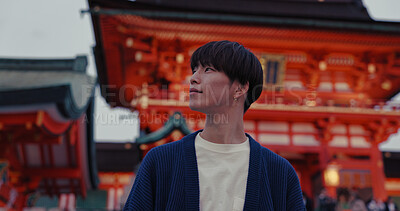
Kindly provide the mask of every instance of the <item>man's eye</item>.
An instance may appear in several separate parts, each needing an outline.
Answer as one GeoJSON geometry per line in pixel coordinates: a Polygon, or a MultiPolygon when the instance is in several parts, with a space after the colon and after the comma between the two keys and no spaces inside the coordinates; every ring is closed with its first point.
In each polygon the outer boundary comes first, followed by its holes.
{"type": "Polygon", "coordinates": [[[210,68],[206,68],[205,71],[205,72],[209,71],[213,71],[214,70],[210,68]]]}

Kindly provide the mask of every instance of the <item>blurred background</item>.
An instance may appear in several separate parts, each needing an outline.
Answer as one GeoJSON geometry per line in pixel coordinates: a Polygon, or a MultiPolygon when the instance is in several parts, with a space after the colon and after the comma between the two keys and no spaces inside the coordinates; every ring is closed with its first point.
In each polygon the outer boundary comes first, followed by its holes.
{"type": "Polygon", "coordinates": [[[179,139],[185,135],[203,127],[205,116],[188,108],[188,79],[191,73],[188,63],[194,50],[209,41],[226,39],[239,42],[256,54],[263,66],[265,84],[263,94],[245,115],[245,130],[262,144],[290,161],[294,166],[301,181],[303,191],[315,209],[329,209],[337,205],[345,208],[356,194],[369,207],[381,205],[390,197],[400,205],[400,138],[399,134],[400,100],[400,2],[396,0],[273,0],[244,2],[231,0],[227,2],[167,0],[158,1],[144,0],[132,1],[122,0],[42,1],[0,1],[0,210],[31,210],[86,209],[121,210],[134,178],[134,172],[141,160],[151,148],[179,139]]]}

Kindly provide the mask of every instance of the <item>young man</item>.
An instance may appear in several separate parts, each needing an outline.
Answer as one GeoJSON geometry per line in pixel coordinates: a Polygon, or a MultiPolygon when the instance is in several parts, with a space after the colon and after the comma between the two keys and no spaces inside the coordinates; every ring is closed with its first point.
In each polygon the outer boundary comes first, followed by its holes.
{"type": "Polygon", "coordinates": [[[236,42],[224,41],[206,43],[194,52],[191,59],[192,76],[190,80],[190,108],[206,114],[206,123],[204,129],[191,134],[178,141],[154,148],[145,157],[139,170],[134,185],[123,210],[273,210],[279,211],[288,210],[298,211],[305,210],[298,178],[293,168],[288,161],[260,145],[250,136],[244,132],[243,115],[254,101],[258,99],[262,91],[263,79],[263,74],[261,66],[257,58],[248,50],[236,42]]]}

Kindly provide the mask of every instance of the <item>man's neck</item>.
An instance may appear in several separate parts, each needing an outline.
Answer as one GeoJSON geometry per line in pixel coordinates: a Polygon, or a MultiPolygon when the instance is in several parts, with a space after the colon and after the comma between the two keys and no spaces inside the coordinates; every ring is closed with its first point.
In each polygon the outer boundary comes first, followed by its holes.
{"type": "Polygon", "coordinates": [[[247,140],[244,132],[243,115],[238,115],[237,111],[232,113],[232,111],[228,112],[221,114],[207,114],[206,118],[205,129],[200,133],[201,137],[208,141],[215,143],[222,144],[238,144],[242,143],[247,140]]]}

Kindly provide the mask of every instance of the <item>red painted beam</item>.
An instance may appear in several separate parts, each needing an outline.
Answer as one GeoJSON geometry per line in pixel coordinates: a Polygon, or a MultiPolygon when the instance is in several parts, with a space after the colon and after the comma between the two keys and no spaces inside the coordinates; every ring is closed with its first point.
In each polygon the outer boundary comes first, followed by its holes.
{"type": "MultiPolygon", "coordinates": [[[[71,188],[69,184],[67,185],[58,185],[58,184],[54,187],[60,190],[63,190],[71,188]]],[[[45,190],[45,187],[42,185],[41,185],[37,188],[40,189],[45,190]]],[[[75,189],[79,189],[79,186],[74,186],[75,189]]],[[[76,181],[76,179],[71,179],[74,181],[76,181]]]]}
{"type": "Polygon", "coordinates": [[[3,126],[8,125],[24,125],[28,122],[35,122],[37,118],[37,114],[35,113],[17,113],[15,114],[0,114],[0,123],[4,124],[3,125],[3,126]]]}
{"type": "Polygon", "coordinates": [[[344,169],[361,170],[372,170],[371,165],[371,161],[368,160],[364,161],[357,160],[351,159],[347,159],[345,160],[335,160],[334,162],[341,167],[340,168],[340,169],[344,169]]]}
{"type": "Polygon", "coordinates": [[[289,119],[294,120],[298,119],[301,120],[315,121],[317,119],[323,118],[334,117],[341,120],[346,120],[346,122],[368,122],[372,120],[381,120],[382,118],[386,118],[390,121],[397,121],[400,116],[400,112],[385,112],[375,111],[372,109],[343,108],[317,107],[295,106],[275,105],[273,106],[267,106],[266,105],[264,109],[263,106],[259,106],[246,112],[244,118],[247,119],[260,119],[260,120],[273,118],[285,120],[289,119]]]}
{"type": "Polygon", "coordinates": [[[340,153],[344,154],[359,155],[370,155],[371,153],[371,149],[367,148],[354,148],[334,147],[330,147],[329,146],[328,151],[330,154],[340,153]]]}
{"type": "Polygon", "coordinates": [[[35,138],[32,138],[35,136],[22,136],[15,139],[13,139],[14,144],[15,143],[26,144],[36,144],[40,145],[49,144],[58,144],[62,143],[62,136],[54,137],[47,136],[43,136],[43,134],[37,134],[39,135],[35,138]]]}
{"type": "Polygon", "coordinates": [[[316,153],[320,152],[321,148],[318,146],[298,146],[280,145],[272,145],[260,144],[263,146],[275,152],[288,152],[307,153],[312,153],[312,152],[316,153]]]}
{"type": "MultiPolygon", "coordinates": [[[[264,119],[286,121],[289,119],[293,121],[302,121],[311,122],[323,118],[335,117],[337,120],[349,123],[356,123],[356,124],[368,122],[374,120],[380,120],[385,117],[389,121],[393,121],[397,122],[400,116],[400,112],[396,111],[389,112],[383,111],[377,111],[373,109],[341,107],[322,107],[324,106],[316,107],[298,106],[276,105],[265,105],[265,108],[260,104],[251,109],[244,115],[245,120],[266,120],[264,119]]],[[[141,115],[149,114],[151,110],[158,111],[162,111],[166,110],[173,111],[181,111],[185,117],[194,118],[204,118],[204,114],[190,110],[187,103],[181,102],[169,102],[159,103],[150,103],[146,109],[141,108],[137,108],[141,115]]]]}
{"type": "Polygon", "coordinates": [[[21,171],[23,175],[34,175],[43,178],[51,178],[55,179],[60,178],[81,178],[81,172],[79,169],[75,168],[27,168],[21,171]]]}

